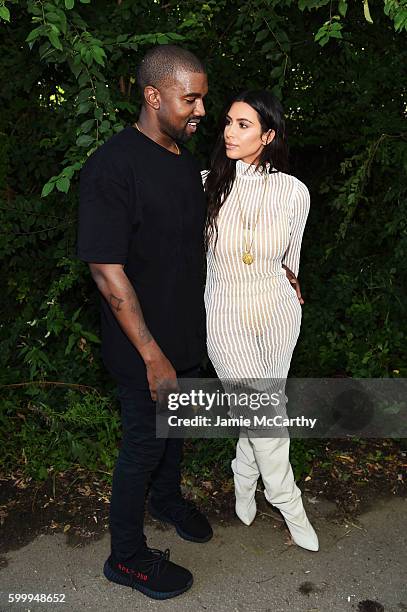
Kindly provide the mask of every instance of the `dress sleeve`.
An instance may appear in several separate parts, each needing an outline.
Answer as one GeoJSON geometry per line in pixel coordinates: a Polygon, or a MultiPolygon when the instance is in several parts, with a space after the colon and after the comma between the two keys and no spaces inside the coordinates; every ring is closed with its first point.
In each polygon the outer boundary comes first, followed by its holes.
{"type": "Polygon", "coordinates": [[[86,262],[101,263],[126,263],[134,218],[137,205],[130,196],[128,182],[119,166],[110,160],[90,158],[83,168],[80,178],[80,193],[78,238],[77,253],[79,258],[86,262]]]}
{"type": "Polygon", "coordinates": [[[296,180],[297,185],[294,189],[294,193],[291,199],[289,210],[290,236],[289,244],[281,262],[286,265],[297,277],[298,275],[300,259],[301,243],[310,207],[310,195],[306,186],[301,182],[296,180]]]}

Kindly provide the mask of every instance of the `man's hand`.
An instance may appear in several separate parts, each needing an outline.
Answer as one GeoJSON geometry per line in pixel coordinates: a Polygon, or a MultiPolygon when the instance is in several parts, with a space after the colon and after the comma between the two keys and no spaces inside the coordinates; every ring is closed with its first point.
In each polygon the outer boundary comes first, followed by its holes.
{"type": "Polygon", "coordinates": [[[288,267],[283,264],[282,263],[282,267],[285,269],[287,278],[292,285],[296,292],[297,297],[301,305],[303,305],[304,301],[301,294],[300,284],[298,280],[294,274],[288,267]]]}
{"type": "Polygon", "coordinates": [[[169,392],[179,392],[177,380],[176,372],[170,361],[166,358],[164,354],[160,352],[155,358],[146,362],[146,372],[151,396],[153,401],[165,402],[169,392]]]}

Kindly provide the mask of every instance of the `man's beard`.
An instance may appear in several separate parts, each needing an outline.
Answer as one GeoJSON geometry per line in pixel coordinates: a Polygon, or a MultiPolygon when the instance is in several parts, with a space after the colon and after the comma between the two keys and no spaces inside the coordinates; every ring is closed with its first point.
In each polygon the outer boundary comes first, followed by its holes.
{"type": "Polygon", "coordinates": [[[185,124],[184,128],[180,130],[176,130],[173,126],[167,123],[167,125],[165,125],[165,131],[170,138],[177,142],[184,143],[188,141],[192,135],[188,135],[186,131],[186,126],[187,128],[188,123],[185,124]]]}
{"type": "Polygon", "coordinates": [[[190,135],[187,134],[186,129],[186,125],[185,127],[182,131],[178,132],[177,136],[176,136],[175,140],[181,143],[185,143],[191,138],[192,134],[190,135]]]}

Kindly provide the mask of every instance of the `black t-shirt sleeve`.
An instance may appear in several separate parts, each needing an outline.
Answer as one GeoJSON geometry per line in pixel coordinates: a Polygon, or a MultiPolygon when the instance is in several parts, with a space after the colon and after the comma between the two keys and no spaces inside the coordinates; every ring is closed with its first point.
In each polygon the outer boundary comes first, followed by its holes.
{"type": "Polygon", "coordinates": [[[131,192],[129,181],[120,165],[112,160],[107,160],[105,156],[96,155],[89,159],[82,170],[80,178],[80,190],[78,240],[77,254],[79,258],[86,262],[101,263],[126,263],[132,229],[137,213],[137,198],[131,192]]]}

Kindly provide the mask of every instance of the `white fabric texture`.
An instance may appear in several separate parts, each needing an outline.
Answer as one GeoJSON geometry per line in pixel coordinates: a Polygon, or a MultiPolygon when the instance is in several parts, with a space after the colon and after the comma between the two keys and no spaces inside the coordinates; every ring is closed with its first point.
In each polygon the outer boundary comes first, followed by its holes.
{"type": "MultiPolygon", "coordinates": [[[[262,173],[239,159],[236,163],[236,178],[230,193],[220,210],[218,218],[218,238],[216,249],[209,247],[207,257],[207,279],[205,295],[208,355],[226,390],[233,391],[233,383],[246,380],[251,387],[273,393],[284,388],[301,323],[301,306],[294,290],[287,278],[282,263],[298,276],[302,238],[310,206],[309,192],[305,185],[293,176],[279,172],[262,173]],[[254,259],[251,265],[245,264],[241,259],[248,243],[254,259]]],[[[296,485],[289,459],[289,439],[257,437],[256,432],[248,430],[240,436],[232,466],[234,474],[237,515],[248,526],[256,515],[255,495],[258,477],[262,475],[266,499],[281,510],[295,542],[310,550],[318,550],[318,539],[305,514],[300,491],[296,485]]],[[[231,405],[230,414],[239,416],[231,405]]],[[[203,171],[202,176],[205,182],[208,173],[203,171]]],[[[275,412],[283,413],[284,405],[275,412]]]]}
{"type": "Polygon", "coordinates": [[[309,192],[305,185],[293,176],[279,172],[267,174],[267,185],[263,204],[264,175],[238,159],[236,165],[236,179],[230,194],[220,210],[218,218],[218,240],[215,251],[210,246],[207,256],[207,280],[205,294],[207,317],[208,354],[220,379],[283,379],[287,377],[293,351],[299,335],[301,319],[301,306],[282,266],[283,263],[298,276],[301,242],[310,205],[309,192]],[[238,193],[244,220],[251,226],[247,233],[248,244],[252,243],[253,264],[247,266],[242,260],[245,244],[244,228],[240,211],[238,193]],[[258,223],[253,228],[258,214],[258,223]]]}

